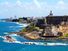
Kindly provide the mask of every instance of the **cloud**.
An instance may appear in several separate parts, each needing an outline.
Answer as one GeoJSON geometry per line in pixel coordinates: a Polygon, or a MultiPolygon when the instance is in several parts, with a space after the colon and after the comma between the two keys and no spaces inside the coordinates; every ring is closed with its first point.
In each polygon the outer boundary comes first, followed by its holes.
{"type": "Polygon", "coordinates": [[[9,2],[8,1],[0,3],[0,7],[7,8],[11,7],[12,4],[9,2]]]}
{"type": "Polygon", "coordinates": [[[38,7],[41,8],[40,4],[37,0],[33,0],[34,4],[38,7]]]}
{"type": "Polygon", "coordinates": [[[62,0],[61,0],[57,3],[60,5],[65,5],[64,1],[62,0]]]}
{"type": "Polygon", "coordinates": [[[66,12],[67,15],[67,12],[65,11],[68,11],[68,6],[67,8],[68,4],[63,1],[65,0],[58,0],[58,2],[54,3],[54,5],[49,2],[46,1],[42,2],[38,1],[40,0],[31,0],[31,2],[25,2],[21,0],[16,0],[16,2],[12,3],[14,2],[8,2],[8,1],[0,3],[0,15],[6,13],[6,16],[8,12],[10,16],[11,15],[15,15],[13,14],[18,15],[35,15],[33,16],[40,15],[47,15],[51,9],[52,10],[55,12],[57,13],[55,14],[60,14],[58,13],[63,14],[60,12],[64,12],[62,11],[66,12]]]}
{"type": "Polygon", "coordinates": [[[58,1],[57,5],[58,9],[64,10],[64,8],[65,10],[67,6],[65,2],[63,1],[65,0],[61,0],[59,1],[58,1]]]}
{"type": "Polygon", "coordinates": [[[22,7],[22,2],[19,0],[17,0],[15,4],[16,4],[16,6],[22,7]]]}

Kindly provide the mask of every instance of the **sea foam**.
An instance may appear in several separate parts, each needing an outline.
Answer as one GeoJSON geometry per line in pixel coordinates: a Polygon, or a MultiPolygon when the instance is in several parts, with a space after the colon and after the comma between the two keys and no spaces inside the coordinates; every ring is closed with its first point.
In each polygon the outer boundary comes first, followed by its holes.
{"type": "Polygon", "coordinates": [[[4,34],[10,34],[8,32],[4,32],[4,34]]]}
{"type": "Polygon", "coordinates": [[[10,34],[12,35],[8,35],[11,36],[19,36],[16,34],[10,34]]]}
{"type": "MultiPolygon", "coordinates": [[[[23,42],[19,41],[16,39],[12,37],[12,39],[15,41],[10,42],[8,39],[7,41],[5,36],[0,36],[0,38],[3,38],[4,39],[3,42],[12,43],[17,43],[22,44],[33,45],[31,44],[36,45],[49,46],[58,46],[59,45],[64,46],[68,45],[68,44],[64,43],[52,43],[40,42],[23,42]]],[[[18,36],[15,34],[11,34],[13,35],[9,35],[12,36],[18,36]]]]}

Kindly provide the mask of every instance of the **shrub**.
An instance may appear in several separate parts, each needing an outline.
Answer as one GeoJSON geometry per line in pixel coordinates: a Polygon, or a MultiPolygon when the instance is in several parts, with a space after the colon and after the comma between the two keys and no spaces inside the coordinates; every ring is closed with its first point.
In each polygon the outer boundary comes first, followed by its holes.
{"type": "Polygon", "coordinates": [[[63,35],[66,37],[68,37],[68,33],[63,35]]]}
{"type": "Polygon", "coordinates": [[[27,31],[25,27],[23,30],[22,28],[22,32],[26,32],[27,31]]]}

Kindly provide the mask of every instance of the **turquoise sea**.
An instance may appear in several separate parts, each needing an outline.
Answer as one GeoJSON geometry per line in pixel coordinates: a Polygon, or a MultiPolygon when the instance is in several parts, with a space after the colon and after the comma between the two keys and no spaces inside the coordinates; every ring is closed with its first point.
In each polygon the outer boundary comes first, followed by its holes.
{"type": "Polygon", "coordinates": [[[51,43],[49,42],[56,43],[54,42],[61,43],[66,43],[67,44],[68,42],[66,41],[56,40],[58,41],[51,41],[37,40],[31,40],[25,39],[25,38],[18,35],[12,34],[14,35],[12,35],[7,32],[17,32],[21,30],[23,27],[24,29],[24,24],[21,24],[9,22],[0,22],[0,51],[68,51],[68,45],[57,45],[52,44],[48,46],[47,44],[47,46],[43,45],[38,44],[40,45],[31,45],[18,43],[13,43],[5,42],[3,37],[2,39],[2,36],[4,36],[8,35],[16,39],[17,41],[22,42],[40,42],[45,43],[43,42],[51,43]]]}

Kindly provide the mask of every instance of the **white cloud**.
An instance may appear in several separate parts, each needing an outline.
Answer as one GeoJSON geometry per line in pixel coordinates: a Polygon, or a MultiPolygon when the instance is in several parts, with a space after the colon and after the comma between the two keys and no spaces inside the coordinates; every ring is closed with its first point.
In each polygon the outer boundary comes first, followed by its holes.
{"type": "Polygon", "coordinates": [[[66,2],[65,4],[64,0],[60,0],[59,2],[58,0],[57,7],[58,9],[62,9],[62,10],[66,9],[66,2]]]}
{"type": "Polygon", "coordinates": [[[65,5],[64,1],[62,0],[61,0],[57,3],[60,5],[65,5]]]}
{"type": "Polygon", "coordinates": [[[19,0],[17,0],[15,4],[16,4],[16,6],[22,7],[22,2],[19,0]]]}
{"type": "MultiPolygon", "coordinates": [[[[18,0],[14,3],[10,2],[6,1],[7,2],[0,3],[0,8],[1,6],[0,10],[2,7],[2,12],[0,12],[0,14],[5,12],[5,13],[9,12],[7,13],[12,13],[14,15],[15,14],[22,15],[22,13],[25,14],[31,14],[29,13],[33,14],[36,13],[41,15],[42,13],[42,15],[47,13],[48,14],[50,10],[53,10],[54,12],[58,12],[58,9],[60,13],[62,10],[68,10],[67,4],[68,6],[68,4],[65,3],[64,0],[60,0],[53,5],[50,4],[45,1],[46,2],[41,2],[38,0],[32,0],[32,2],[23,2],[25,1],[21,2],[21,0],[18,0]],[[7,10],[9,11],[4,11],[7,10]]],[[[66,13],[67,13],[67,12],[66,11],[66,13]]]]}
{"type": "Polygon", "coordinates": [[[38,7],[41,8],[40,4],[37,0],[33,0],[34,4],[38,7]]]}

